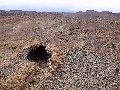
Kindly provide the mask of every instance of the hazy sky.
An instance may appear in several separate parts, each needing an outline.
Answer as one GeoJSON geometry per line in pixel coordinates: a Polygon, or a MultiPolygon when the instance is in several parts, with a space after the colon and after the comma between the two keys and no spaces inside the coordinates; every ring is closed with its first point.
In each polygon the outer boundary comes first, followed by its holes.
{"type": "Polygon", "coordinates": [[[17,9],[28,10],[43,11],[69,11],[67,12],[71,11],[73,12],[80,11],[92,10],[101,11],[107,11],[116,12],[120,12],[120,0],[0,0],[0,9],[10,10],[11,9],[17,9]]]}

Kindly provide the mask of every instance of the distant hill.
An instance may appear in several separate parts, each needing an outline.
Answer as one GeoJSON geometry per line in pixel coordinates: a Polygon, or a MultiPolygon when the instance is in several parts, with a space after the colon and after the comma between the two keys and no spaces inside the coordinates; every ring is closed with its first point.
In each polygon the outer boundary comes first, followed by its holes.
{"type": "Polygon", "coordinates": [[[107,11],[98,12],[93,10],[88,10],[85,12],[80,11],[70,15],[68,15],[73,17],[74,16],[75,17],[88,19],[86,18],[107,18],[111,19],[109,18],[114,19],[120,19],[120,13],[114,13],[107,11]]]}
{"type": "Polygon", "coordinates": [[[98,12],[93,10],[88,10],[85,12],[80,11],[75,13],[67,12],[43,12],[29,11],[15,10],[6,11],[4,10],[0,10],[0,15],[4,16],[15,15],[26,15],[41,14],[46,14],[44,13],[49,14],[47,13],[54,14],[60,14],[64,16],[72,17],[83,18],[87,19],[92,18],[108,18],[111,19],[109,18],[114,19],[120,19],[120,13],[114,13],[107,11],[98,12]]]}

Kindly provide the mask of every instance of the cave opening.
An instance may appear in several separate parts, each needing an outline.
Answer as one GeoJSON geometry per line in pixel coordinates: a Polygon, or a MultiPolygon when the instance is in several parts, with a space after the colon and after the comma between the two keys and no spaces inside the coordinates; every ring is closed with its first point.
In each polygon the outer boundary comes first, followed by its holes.
{"type": "Polygon", "coordinates": [[[51,54],[47,52],[46,48],[45,50],[46,46],[41,45],[38,47],[32,48],[28,54],[27,57],[28,60],[31,61],[35,62],[41,66],[43,69],[47,64],[47,62],[50,57],[51,59],[51,54]]]}

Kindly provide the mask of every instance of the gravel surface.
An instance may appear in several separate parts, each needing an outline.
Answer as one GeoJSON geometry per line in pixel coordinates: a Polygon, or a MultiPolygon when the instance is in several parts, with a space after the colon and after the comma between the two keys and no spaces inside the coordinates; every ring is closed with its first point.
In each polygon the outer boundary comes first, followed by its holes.
{"type": "Polygon", "coordinates": [[[53,74],[52,78],[48,79],[43,85],[39,86],[39,89],[42,90],[120,90],[120,71],[119,73],[120,62],[112,59],[111,58],[110,56],[102,56],[94,52],[82,51],[78,49],[77,50],[69,51],[67,54],[66,60],[62,66],[63,67],[58,68],[56,72],[53,74]]]}
{"type": "Polygon", "coordinates": [[[27,16],[29,15],[21,16],[5,16],[0,18],[0,35],[1,33],[0,40],[0,90],[59,90],[120,90],[120,19],[99,18],[101,17],[95,18],[90,18],[89,13],[86,19],[82,18],[81,19],[75,15],[58,15],[54,13],[52,14],[46,13],[45,15],[44,13],[37,16],[35,15],[27,16]],[[45,62],[38,56],[45,51],[51,55],[45,62]],[[46,46],[45,50],[38,49],[42,44],[45,48],[46,46]],[[38,51],[33,53],[29,55],[31,51],[38,51]],[[32,58],[33,59],[26,58],[27,55],[32,58]],[[33,58],[35,54],[35,58],[33,58]],[[36,56],[37,53],[37,58],[36,56]]]}

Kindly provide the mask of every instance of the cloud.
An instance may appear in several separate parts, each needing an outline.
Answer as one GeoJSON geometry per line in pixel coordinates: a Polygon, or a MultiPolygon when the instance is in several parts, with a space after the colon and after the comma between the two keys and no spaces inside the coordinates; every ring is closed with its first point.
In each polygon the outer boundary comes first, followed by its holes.
{"type": "Polygon", "coordinates": [[[120,0],[0,0],[0,4],[13,5],[17,4],[18,5],[44,5],[53,6],[51,5],[56,6],[72,6],[83,7],[85,6],[88,7],[86,6],[91,7],[120,7],[119,2],[120,4],[120,0]]]}
{"type": "Polygon", "coordinates": [[[72,10],[70,11],[77,12],[81,10],[81,8],[73,7],[68,9],[72,10]]]}
{"type": "Polygon", "coordinates": [[[5,4],[0,4],[0,6],[1,6],[5,4]]]}
{"type": "Polygon", "coordinates": [[[116,10],[116,11],[120,10],[119,7],[120,9],[120,0],[0,0],[0,6],[5,6],[9,7],[13,6],[27,8],[29,6],[37,8],[42,8],[40,7],[44,8],[47,7],[51,8],[55,7],[53,8],[63,8],[63,7],[67,9],[69,8],[69,10],[77,12],[75,11],[84,11],[92,9],[93,10],[109,10],[107,11],[112,10],[116,10]]]}

